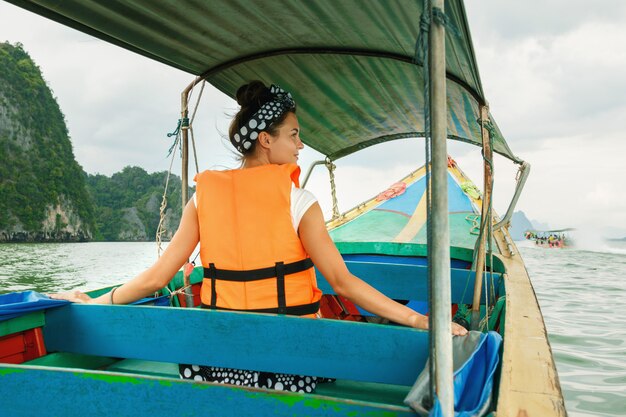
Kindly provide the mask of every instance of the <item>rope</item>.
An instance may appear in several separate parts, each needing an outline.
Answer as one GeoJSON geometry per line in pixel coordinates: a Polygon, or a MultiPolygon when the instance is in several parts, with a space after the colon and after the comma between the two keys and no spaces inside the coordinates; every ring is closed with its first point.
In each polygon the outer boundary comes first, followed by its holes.
{"type": "Polygon", "coordinates": [[[332,221],[340,217],[340,215],[338,207],[338,203],[336,195],[336,189],[334,172],[336,165],[332,163],[332,160],[328,157],[325,158],[325,164],[329,172],[330,184],[331,188],[332,206],[332,221]]]}
{"type": "MultiPolygon", "coordinates": [[[[200,100],[202,96],[206,82],[206,80],[203,80],[201,87],[200,92],[196,101],[196,103],[194,107],[194,110],[192,114],[190,126],[192,124],[194,120],[199,106],[200,100]]],[[[190,99],[193,92],[193,88],[192,91],[190,93],[190,99]]]]}
{"type": "Polygon", "coordinates": [[[182,155],[182,143],[180,139],[181,130],[189,127],[189,118],[184,118],[178,119],[177,127],[173,132],[167,133],[167,137],[175,136],[174,142],[168,151],[168,158],[172,154],[174,149],[175,149],[177,144],[182,155]]]}
{"type": "Polygon", "coordinates": [[[446,31],[451,33],[458,37],[460,36],[460,32],[452,22],[452,21],[445,13],[441,8],[435,8],[431,9],[433,14],[432,18],[434,22],[444,27],[446,31]]]}
{"type": "MultiPolygon", "coordinates": [[[[165,219],[165,211],[167,207],[167,192],[175,154],[170,151],[171,159],[170,166],[167,174],[162,201],[160,207],[160,216],[159,223],[157,229],[156,235],[157,249],[157,255],[159,259],[162,252],[162,236],[166,230],[164,225],[165,219]]],[[[174,142],[172,148],[175,147],[180,140],[181,136],[180,129],[178,129],[178,133],[174,142]]]]}
{"type": "MultiPolygon", "coordinates": [[[[493,189],[494,183],[493,179],[490,183],[490,189],[489,193],[491,197],[490,198],[488,210],[488,219],[487,228],[488,246],[487,255],[490,259],[489,268],[489,274],[492,285],[491,289],[495,300],[495,290],[493,287],[493,216],[493,189]]],[[[489,120],[484,122],[489,133],[489,144],[493,154],[493,141],[496,134],[495,127],[491,121],[489,120]]],[[[494,168],[493,159],[484,158],[490,167],[492,179],[494,178],[494,168]]],[[[487,307],[486,312],[487,323],[488,321],[489,309],[487,307]]],[[[488,293],[485,289],[485,297],[488,298],[488,293]]],[[[485,280],[487,284],[487,275],[485,272],[485,280]]],[[[483,149],[483,158],[484,156],[484,147],[483,149]]],[[[485,261],[485,268],[487,264],[485,261]]],[[[485,306],[488,306],[487,302],[485,306]]]]}
{"type": "Polygon", "coordinates": [[[194,158],[194,161],[196,170],[196,174],[200,173],[199,172],[199,168],[197,155],[194,132],[192,127],[191,126],[189,130],[191,134],[192,144],[192,146],[194,158]]]}
{"type": "MultiPolygon", "coordinates": [[[[178,146],[182,155],[182,130],[188,129],[191,134],[194,159],[197,174],[199,170],[197,154],[195,143],[195,137],[193,131],[192,125],[195,118],[206,82],[206,79],[202,83],[201,89],[195,104],[191,119],[187,117],[178,119],[177,126],[173,132],[167,133],[167,137],[175,136],[175,139],[168,151],[168,157],[172,156],[166,179],[162,201],[160,207],[160,218],[156,233],[157,253],[159,259],[163,251],[162,246],[162,236],[166,231],[164,224],[165,220],[165,213],[167,206],[167,193],[174,159],[173,150],[178,146]]],[[[195,85],[189,93],[189,99],[191,99],[195,85]]],[[[187,108],[183,109],[183,114],[188,114],[188,103],[187,108]]]]}
{"type": "Polygon", "coordinates": [[[426,66],[428,47],[428,37],[430,26],[430,15],[428,11],[430,7],[430,0],[424,0],[424,9],[420,17],[419,26],[419,34],[416,41],[413,62],[416,64],[421,64],[426,72],[426,66]]]}
{"type": "MultiPolygon", "coordinates": [[[[424,11],[420,17],[419,26],[420,31],[415,46],[413,62],[423,66],[425,73],[427,66],[427,59],[429,36],[429,32],[431,20],[430,14],[428,12],[430,9],[430,0],[424,0],[424,11]]],[[[433,15],[432,20],[438,24],[443,25],[447,32],[451,33],[457,37],[461,36],[460,32],[457,27],[453,24],[451,19],[446,15],[444,11],[439,8],[432,8],[433,15]]]]}
{"type": "MultiPolygon", "coordinates": [[[[181,127],[182,119],[178,119],[177,125],[174,131],[169,133],[167,133],[167,137],[169,137],[178,136],[180,132],[181,127]]],[[[187,118],[187,122],[188,124],[188,120],[187,118]]]]}
{"type": "MultiPolygon", "coordinates": [[[[489,300],[488,279],[491,279],[491,293],[495,301],[495,292],[493,276],[493,198],[492,194],[494,181],[490,181],[489,190],[484,190],[484,194],[491,196],[487,209],[486,219],[481,219],[480,225],[478,225],[478,218],[482,216],[472,215],[466,216],[466,220],[471,221],[473,225],[469,233],[478,235],[474,248],[474,255],[472,263],[472,271],[475,267],[478,259],[478,250],[483,237],[486,232],[487,248],[485,252],[485,261],[483,267],[483,283],[485,299],[485,318],[479,322],[479,329],[483,329],[486,322],[488,326],[489,314],[489,300]],[[489,278],[487,274],[487,257],[489,257],[489,278]]],[[[495,135],[495,127],[489,120],[485,121],[478,119],[477,122],[488,132],[490,148],[493,149],[493,139],[495,135]]],[[[492,177],[494,172],[493,160],[486,157],[483,147],[480,152],[485,163],[489,166],[492,177]]]]}
{"type": "MultiPolygon", "coordinates": [[[[491,294],[495,303],[495,291],[493,277],[493,267],[494,263],[493,248],[493,211],[492,209],[493,193],[494,192],[490,191],[491,198],[490,199],[489,212],[488,220],[489,218],[488,229],[488,249],[487,253],[489,257],[490,261],[489,266],[489,278],[491,282],[491,294]]],[[[486,307],[486,318],[487,324],[489,321],[489,314],[488,293],[485,289],[486,307]]],[[[488,274],[484,273],[485,283],[487,283],[487,275],[488,274]]],[[[492,144],[492,137],[490,134],[490,144],[492,144]]],[[[493,191],[493,180],[490,187],[493,191]]],[[[491,173],[493,178],[493,163],[491,173]]],[[[485,261],[485,267],[487,264],[485,261]]]]}
{"type": "Polygon", "coordinates": [[[470,222],[472,223],[472,225],[470,229],[470,234],[475,235],[480,235],[480,220],[479,222],[480,215],[474,214],[468,214],[465,219],[470,222]]]}
{"type": "Polygon", "coordinates": [[[171,291],[167,286],[163,289],[168,291],[168,295],[169,301],[170,306],[173,306],[173,301],[174,297],[180,294],[183,294],[186,289],[191,288],[191,285],[187,285],[189,286],[184,286],[174,291],[171,291]]]}
{"type": "MultiPolygon", "coordinates": [[[[490,278],[492,285],[491,292],[495,300],[495,290],[493,287],[493,191],[494,181],[491,180],[488,192],[490,196],[486,219],[482,223],[477,243],[481,241],[484,234],[486,233],[487,245],[483,270],[483,274],[485,299],[485,317],[481,324],[481,328],[484,328],[484,322],[488,324],[489,318],[489,305],[488,301],[489,297],[488,284],[490,278]],[[487,256],[489,259],[489,279],[487,272],[487,256]]],[[[496,132],[494,126],[490,120],[486,120],[479,119],[478,122],[488,132],[490,149],[493,149],[493,141],[496,132]]],[[[490,168],[492,179],[494,175],[494,170],[493,159],[487,158],[483,147],[481,150],[481,154],[485,162],[490,168]]],[[[487,194],[487,189],[484,193],[487,194]]]]}
{"type": "MultiPolygon", "coordinates": [[[[199,105],[206,83],[206,80],[203,80],[201,87],[200,92],[196,101],[189,125],[189,130],[191,135],[193,152],[195,165],[196,169],[196,173],[199,173],[199,168],[195,141],[195,137],[193,129],[193,124],[199,105]]],[[[190,96],[193,91],[192,89],[190,96]]]]}

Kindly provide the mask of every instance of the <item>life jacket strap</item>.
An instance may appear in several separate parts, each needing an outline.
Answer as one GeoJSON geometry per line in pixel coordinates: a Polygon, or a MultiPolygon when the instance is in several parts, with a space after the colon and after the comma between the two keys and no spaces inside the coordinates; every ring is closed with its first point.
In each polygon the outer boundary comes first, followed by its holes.
{"type": "Polygon", "coordinates": [[[217,269],[214,264],[210,264],[208,268],[204,268],[204,278],[214,279],[227,281],[246,282],[272,278],[278,278],[279,273],[283,276],[292,274],[304,271],[314,266],[313,262],[310,258],[307,258],[287,264],[282,262],[278,262],[273,266],[265,268],[250,270],[233,270],[217,269]]]}
{"type": "Polygon", "coordinates": [[[283,262],[276,262],[275,266],[276,276],[277,295],[278,309],[278,314],[285,314],[286,309],[285,288],[285,266],[283,262]]]}
{"type": "MultiPolygon", "coordinates": [[[[216,306],[217,298],[215,272],[215,264],[210,262],[209,267],[210,275],[214,278],[211,278],[211,306],[214,307],[216,306]]],[[[206,272],[205,270],[205,274],[206,276],[206,272]]]]}
{"type": "Polygon", "coordinates": [[[319,310],[320,306],[320,301],[318,301],[313,303],[295,306],[287,306],[282,309],[278,308],[254,309],[231,309],[220,307],[212,307],[205,304],[201,304],[201,308],[207,309],[229,311],[238,311],[256,313],[266,313],[281,314],[299,316],[316,314],[319,310]],[[278,311],[281,310],[282,312],[278,311]]]}
{"type": "Polygon", "coordinates": [[[271,313],[293,315],[302,315],[315,314],[319,309],[319,301],[315,303],[297,306],[287,306],[285,287],[285,276],[296,273],[308,270],[314,265],[310,257],[305,259],[287,264],[283,262],[276,262],[273,267],[264,268],[252,270],[232,270],[216,269],[214,263],[210,263],[208,268],[204,268],[204,278],[211,279],[211,300],[210,305],[203,305],[204,308],[231,310],[217,307],[216,280],[244,282],[275,278],[276,282],[277,308],[272,308],[252,310],[235,310],[238,311],[248,311],[266,313],[271,313]]]}

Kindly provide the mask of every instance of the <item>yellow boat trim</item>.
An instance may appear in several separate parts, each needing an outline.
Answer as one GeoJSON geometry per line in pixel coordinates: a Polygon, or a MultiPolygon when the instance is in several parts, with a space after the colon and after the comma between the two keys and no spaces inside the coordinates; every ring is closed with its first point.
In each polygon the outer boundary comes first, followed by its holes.
{"type": "MultiPolygon", "coordinates": [[[[375,196],[340,215],[338,218],[330,220],[326,222],[327,229],[330,231],[358,217],[358,216],[367,212],[385,202],[383,201],[377,201],[375,196]]],[[[422,166],[405,177],[401,181],[405,183],[408,186],[416,181],[425,175],[425,166],[422,166]]]]}
{"type": "Polygon", "coordinates": [[[408,243],[416,236],[426,222],[427,216],[426,192],[425,191],[407,224],[392,241],[396,243],[408,243]]]}

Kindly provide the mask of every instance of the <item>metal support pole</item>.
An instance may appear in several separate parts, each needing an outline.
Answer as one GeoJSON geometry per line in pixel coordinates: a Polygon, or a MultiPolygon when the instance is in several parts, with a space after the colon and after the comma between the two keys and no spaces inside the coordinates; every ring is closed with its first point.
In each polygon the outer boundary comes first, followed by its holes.
{"type": "Polygon", "coordinates": [[[324,160],[317,160],[319,161],[314,161],[309,167],[306,173],[303,181],[301,185],[301,188],[305,188],[309,179],[310,176],[313,170],[316,166],[325,164],[327,162],[324,160]]]}
{"type": "Polygon", "coordinates": [[[188,169],[189,139],[188,104],[190,95],[193,88],[199,83],[203,81],[202,77],[198,76],[185,88],[181,94],[181,115],[182,161],[182,170],[181,174],[182,186],[181,194],[182,198],[182,210],[183,212],[188,201],[188,169]]]}
{"type": "Polygon", "coordinates": [[[485,125],[489,120],[489,111],[487,106],[480,106],[481,118],[481,124],[484,160],[484,184],[481,216],[480,235],[481,239],[479,243],[476,260],[475,271],[475,280],[472,309],[472,314],[470,327],[473,331],[478,329],[480,320],[480,300],[482,289],[483,274],[485,263],[485,253],[487,230],[491,218],[489,210],[491,205],[491,195],[493,176],[491,162],[487,161],[493,161],[493,155],[490,143],[489,132],[485,125]]]}
{"type": "MultiPolygon", "coordinates": [[[[183,213],[188,201],[188,156],[189,152],[188,141],[189,130],[186,121],[188,118],[188,100],[191,87],[195,84],[195,80],[191,86],[186,88],[181,95],[181,123],[182,145],[182,163],[181,180],[182,209],[183,213]]],[[[193,294],[191,289],[189,276],[183,274],[184,278],[185,296],[186,306],[191,309],[194,305],[193,294]]]]}
{"type": "Polygon", "coordinates": [[[431,311],[433,316],[431,334],[434,339],[434,353],[430,358],[435,360],[435,389],[444,417],[454,417],[453,367],[451,325],[450,252],[447,174],[447,121],[445,35],[445,27],[434,18],[436,9],[443,13],[444,9],[444,0],[431,0],[430,51],[429,67],[430,75],[430,111],[432,146],[432,192],[431,225],[432,235],[428,239],[431,246],[431,262],[429,269],[433,291],[431,311]]]}
{"type": "Polygon", "coordinates": [[[514,195],[510,203],[506,213],[503,219],[494,225],[494,231],[496,231],[503,227],[507,226],[511,218],[526,181],[529,175],[531,167],[529,163],[524,161],[520,166],[518,176],[517,183],[514,195]]]}

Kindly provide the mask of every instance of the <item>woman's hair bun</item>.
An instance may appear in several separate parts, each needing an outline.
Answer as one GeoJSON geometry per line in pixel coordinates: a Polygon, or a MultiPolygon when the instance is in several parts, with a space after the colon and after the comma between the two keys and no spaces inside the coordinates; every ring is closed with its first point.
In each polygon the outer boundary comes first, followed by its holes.
{"type": "Polygon", "coordinates": [[[267,102],[271,100],[272,96],[269,88],[265,86],[263,82],[256,80],[240,87],[236,93],[236,98],[237,102],[242,108],[242,110],[252,107],[257,109],[267,102]]]}

